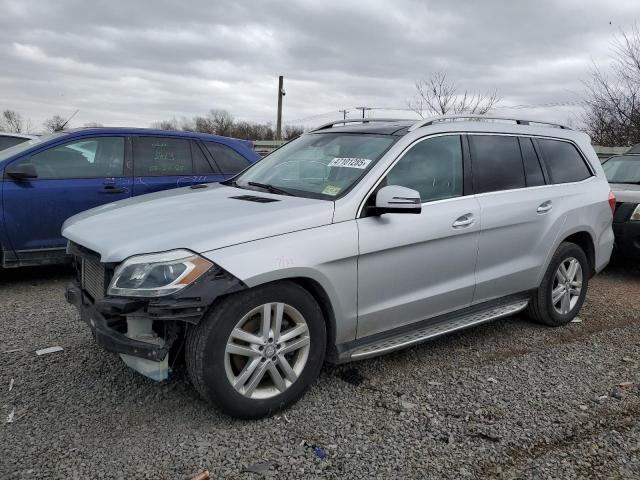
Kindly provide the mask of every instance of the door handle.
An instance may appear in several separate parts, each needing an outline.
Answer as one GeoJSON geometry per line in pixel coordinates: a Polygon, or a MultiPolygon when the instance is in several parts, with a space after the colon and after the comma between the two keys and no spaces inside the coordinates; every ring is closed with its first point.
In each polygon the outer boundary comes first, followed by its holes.
{"type": "Polygon", "coordinates": [[[113,185],[105,185],[101,190],[101,192],[111,194],[119,193],[123,193],[127,191],[124,187],[117,187],[113,185]]]}
{"type": "Polygon", "coordinates": [[[454,221],[452,225],[453,228],[465,228],[470,226],[474,224],[475,220],[472,214],[465,214],[454,221]]]}
{"type": "Polygon", "coordinates": [[[551,201],[546,201],[539,205],[537,209],[537,213],[542,214],[546,213],[552,210],[553,206],[551,201]]]}

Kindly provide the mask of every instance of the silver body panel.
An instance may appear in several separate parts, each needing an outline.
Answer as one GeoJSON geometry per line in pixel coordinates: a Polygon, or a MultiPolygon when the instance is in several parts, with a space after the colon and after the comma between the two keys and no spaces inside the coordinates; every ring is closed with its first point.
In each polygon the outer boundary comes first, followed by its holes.
{"type": "MultiPolygon", "coordinates": [[[[119,262],[130,256],[181,248],[190,249],[207,257],[251,287],[285,278],[308,278],[318,283],[328,295],[336,320],[336,344],[345,343],[504,296],[537,288],[554,252],[563,239],[575,232],[589,232],[595,247],[595,264],[598,271],[608,263],[613,245],[612,214],[607,199],[609,186],[587,134],[565,129],[472,121],[439,122],[412,130],[401,137],[346,195],[334,201],[305,199],[221,186],[200,190],[180,189],[139,197],[94,209],[69,219],[63,228],[63,236],[100,254],[103,262],[119,262]],[[412,144],[427,136],[448,134],[491,133],[558,138],[575,143],[586,157],[594,176],[582,182],[510,190],[423,203],[421,214],[388,214],[378,217],[359,218],[365,202],[383,176],[412,144]],[[228,198],[237,195],[252,195],[277,199],[274,203],[254,203],[228,198]],[[453,228],[454,221],[469,213],[475,219],[466,229],[453,228]],[[549,201],[553,207],[541,213],[537,208],[549,201]]],[[[344,126],[330,129],[338,133],[344,126]]]]}

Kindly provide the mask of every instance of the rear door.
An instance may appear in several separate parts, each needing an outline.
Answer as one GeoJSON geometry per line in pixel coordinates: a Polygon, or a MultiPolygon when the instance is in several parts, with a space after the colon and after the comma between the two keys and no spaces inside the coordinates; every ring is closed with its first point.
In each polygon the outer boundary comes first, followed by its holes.
{"type": "Polygon", "coordinates": [[[540,266],[544,264],[549,248],[554,242],[558,229],[553,227],[562,221],[561,209],[556,208],[558,191],[551,185],[547,185],[546,176],[531,138],[504,135],[468,134],[474,179],[474,188],[481,208],[482,226],[480,236],[476,277],[477,283],[474,299],[476,303],[536,288],[540,266]]]}
{"type": "Polygon", "coordinates": [[[133,195],[140,195],[173,188],[188,186],[198,183],[212,182],[224,180],[224,176],[211,164],[197,141],[185,137],[143,136],[133,137],[133,160],[134,178],[133,195]]]}
{"type": "Polygon", "coordinates": [[[3,200],[5,228],[12,246],[21,258],[37,255],[39,250],[64,248],[67,242],[61,235],[61,227],[65,220],[76,213],[107,203],[126,198],[131,195],[131,176],[125,165],[126,136],[97,136],[79,138],[47,148],[28,157],[16,160],[12,165],[31,163],[36,170],[37,178],[26,180],[15,180],[9,177],[5,178],[3,188],[3,200]]]}

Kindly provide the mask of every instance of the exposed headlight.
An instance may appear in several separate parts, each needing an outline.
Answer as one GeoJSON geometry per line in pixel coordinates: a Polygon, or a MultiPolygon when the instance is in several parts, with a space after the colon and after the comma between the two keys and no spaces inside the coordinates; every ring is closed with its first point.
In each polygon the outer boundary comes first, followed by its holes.
{"type": "Polygon", "coordinates": [[[129,258],[117,267],[108,290],[108,295],[121,296],[148,297],[160,297],[175,293],[194,282],[212,267],[213,263],[198,255],[188,250],[174,250],[162,253],[134,256],[129,258]]]}
{"type": "Polygon", "coordinates": [[[637,205],[630,218],[630,220],[635,221],[640,221],[640,204],[638,205],[637,205]]]}

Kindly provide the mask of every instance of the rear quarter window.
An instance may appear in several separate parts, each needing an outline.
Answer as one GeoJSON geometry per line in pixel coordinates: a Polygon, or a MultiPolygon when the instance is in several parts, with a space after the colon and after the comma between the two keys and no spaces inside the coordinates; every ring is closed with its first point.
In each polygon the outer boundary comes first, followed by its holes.
{"type": "Polygon", "coordinates": [[[564,141],[549,139],[538,139],[544,161],[547,167],[551,182],[556,184],[582,181],[592,176],[592,175],[584,160],[574,145],[568,142],[564,141]]]}
{"type": "Polygon", "coordinates": [[[237,152],[228,146],[215,142],[204,142],[207,149],[213,158],[222,173],[227,174],[237,174],[249,166],[250,162],[237,152]]]}

